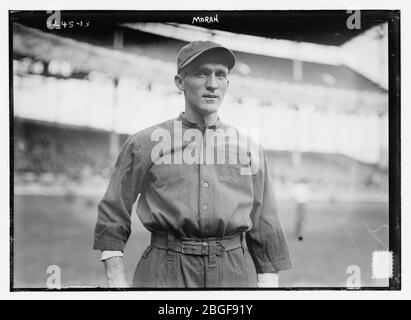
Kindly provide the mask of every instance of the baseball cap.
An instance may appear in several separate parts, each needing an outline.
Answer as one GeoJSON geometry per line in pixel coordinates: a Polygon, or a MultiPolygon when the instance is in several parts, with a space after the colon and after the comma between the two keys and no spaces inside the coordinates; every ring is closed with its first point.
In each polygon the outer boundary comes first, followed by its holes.
{"type": "Polygon", "coordinates": [[[233,52],[225,47],[215,42],[211,41],[193,41],[181,48],[178,54],[177,63],[177,74],[182,69],[202,54],[207,53],[213,51],[217,54],[223,57],[227,62],[227,66],[230,70],[234,67],[236,60],[233,52]]]}

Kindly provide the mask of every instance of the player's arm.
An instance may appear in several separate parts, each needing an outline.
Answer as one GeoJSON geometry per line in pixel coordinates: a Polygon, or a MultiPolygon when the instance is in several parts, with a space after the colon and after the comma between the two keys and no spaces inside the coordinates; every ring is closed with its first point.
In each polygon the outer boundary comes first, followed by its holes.
{"type": "Polygon", "coordinates": [[[111,254],[114,252],[123,252],[127,241],[131,232],[131,218],[132,206],[141,190],[146,171],[141,158],[141,154],[137,145],[129,138],[124,145],[117,160],[110,180],[109,185],[103,198],[98,205],[98,217],[95,229],[93,249],[102,251],[102,261],[104,261],[105,272],[109,287],[127,287],[125,267],[123,257],[118,254],[111,254]]]}
{"type": "Polygon", "coordinates": [[[254,190],[254,201],[251,214],[252,224],[252,228],[246,234],[247,247],[254,262],[257,272],[257,283],[258,287],[278,287],[279,271],[289,269],[291,265],[287,243],[285,237],[280,221],[275,199],[267,157],[262,147],[260,147],[258,159],[252,157],[252,164],[258,163],[258,166],[253,176],[254,190]]]}

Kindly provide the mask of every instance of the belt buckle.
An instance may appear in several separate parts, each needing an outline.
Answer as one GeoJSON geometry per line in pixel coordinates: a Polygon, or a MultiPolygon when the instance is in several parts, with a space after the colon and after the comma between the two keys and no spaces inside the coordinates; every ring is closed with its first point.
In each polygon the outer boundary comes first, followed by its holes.
{"type": "Polygon", "coordinates": [[[181,253],[186,254],[195,254],[196,250],[192,250],[195,249],[191,247],[196,247],[200,246],[201,248],[201,254],[203,254],[204,249],[207,245],[208,247],[208,243],[203,241],[200,242],[196,241],[183,241],[181,247],[181,253]]]}
{"type": "Polygon", "coordinates": [[[185,249],[184,243],[183,241],[181,248],[181,250],[182,254],[186,254],[185,249]]]}
{"type": "Polygon", "coordinates": [[[192,250],[190,250],[190,245],[193,245],[193,243],[188,241],[183,241],[182,244],[181,248],[181,252],[184,254],[188,254],[192,253],[192,250]]]}

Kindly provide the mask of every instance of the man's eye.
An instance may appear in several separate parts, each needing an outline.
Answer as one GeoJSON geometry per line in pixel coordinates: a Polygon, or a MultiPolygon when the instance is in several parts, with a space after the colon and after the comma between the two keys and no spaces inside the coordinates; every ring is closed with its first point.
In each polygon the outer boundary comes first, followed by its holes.
{"type": "Polygon", "coordinates": [[[205,76],[205,73],[202,71],[198,71],[196,74],[196,76],[200,76],[201,78],[201,76],[205,76]]]}

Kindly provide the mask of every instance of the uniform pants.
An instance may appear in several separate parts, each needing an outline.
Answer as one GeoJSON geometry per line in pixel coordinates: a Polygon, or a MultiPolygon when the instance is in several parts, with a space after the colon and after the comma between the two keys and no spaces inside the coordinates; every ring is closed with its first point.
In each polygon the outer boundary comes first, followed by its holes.
{"type": "Polygon", "coordinates": [[[175,252],[175,257],[171,262],[169,258],[168,250],[149,245],[144,252],[136,268],[133,280],[133,287],[160,288],[222,288],[257,287],[257,275],[255,267],[250,255],[246,247],[241,247],[225,252],[217,256],[216,265],[210,265],[210,256],[204,255],[196,255],[184,254],[180,252],[175,252]]]}

